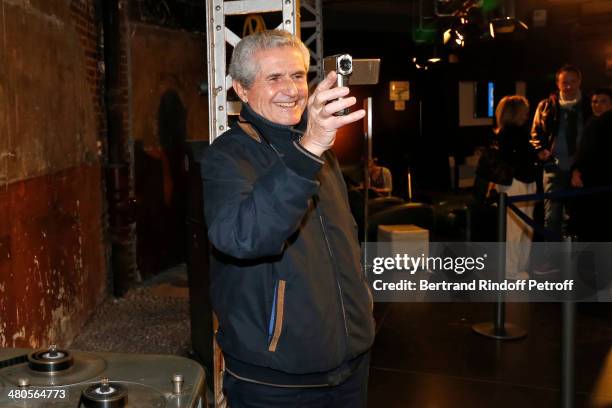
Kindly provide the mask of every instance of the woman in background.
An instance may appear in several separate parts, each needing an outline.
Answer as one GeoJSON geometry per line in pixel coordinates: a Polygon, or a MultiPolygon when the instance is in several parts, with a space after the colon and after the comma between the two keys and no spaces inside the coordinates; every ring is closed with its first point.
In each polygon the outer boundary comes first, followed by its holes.
{"type": "MultiPolygon", "coordinates": [[[[494,131],[502,160],[509,165],[513,177],[510,185],[495,185],[499,193],[505,192],[509,196],[531,194],[536,193],[536,158],[530,143],[530,134],[527,124],[529,117],[529,105],[527,99],[518,95],[513,95],[502,98],[497,107],[495,112],[497,127],[494,131]]],[[[527,271],[531,249],[532,229],[515,214],[512,210],[508,210],[506,218],[507,226],[506,239],[507,243],[506,275],[507,279],[529,279],[527,271]]],[[[516,206],[529,217],[533,218],[533,202],[517,202],[516,206]]]]}

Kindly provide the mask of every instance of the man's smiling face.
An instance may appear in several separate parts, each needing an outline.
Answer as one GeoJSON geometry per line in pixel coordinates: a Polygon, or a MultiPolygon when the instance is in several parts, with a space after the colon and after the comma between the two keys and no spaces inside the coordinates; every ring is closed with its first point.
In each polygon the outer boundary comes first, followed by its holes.
{"type": "Polygon", "coordinates": [[[251,86],[247,88],[235,81],[234,88],[243,102],[247,102],[254,111],[263,117],[275,123],[285,125],[294,125],[300,122],[302,114],[306,107],[308,95],[307,75],[302,53],[292,46],[258,50],[252,58],[258,69],[257,74],[251,86]]]}

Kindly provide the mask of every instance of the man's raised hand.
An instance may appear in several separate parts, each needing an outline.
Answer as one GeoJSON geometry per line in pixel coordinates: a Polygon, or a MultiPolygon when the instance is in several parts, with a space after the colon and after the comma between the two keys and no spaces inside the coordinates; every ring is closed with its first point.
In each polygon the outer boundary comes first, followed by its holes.
{"type": "Polygon", "coordinates": [[[344,116],[334,116],[334,113],[346,108],[353,106],[356,102],[356,97],[346,97],[349,93],[348,87],[334,87],[337,77],[336,71],[332,71],[327,76],[317,87],[308,100],[308,123],[306,131],[300,142],[303,147],[310,152],[320,157],[324,152],[332,147],[335,141],[337,129],[348,124],[362,119],[365,115],[365,110],[361,109],[344,116]]]}

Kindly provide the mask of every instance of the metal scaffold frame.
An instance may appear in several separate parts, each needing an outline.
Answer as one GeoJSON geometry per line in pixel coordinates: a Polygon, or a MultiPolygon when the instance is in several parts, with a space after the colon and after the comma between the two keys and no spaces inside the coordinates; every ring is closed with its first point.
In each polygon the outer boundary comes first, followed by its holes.
{"type": "Polygon", "coordinates": [[[300,23],[301,37],[304,43],[309,49],[311,60],[309,71],[311,75],[309,79],[309,87],[311,88],[323,79],[323,34],[322,11],[322,0],[301,0],[301,21],[300,23]]]}
{"type": "Polygon", "coordinates": [[[227,73],[227,63],[226,58],[228,46],[234,47],[242,38],[226,26],[226,19],[233,16],[282,12],[282,22],[277,28],[299,35],[301,26],[310,34],[304,42],[309,49],[311,57],[310,78],[308,85],[312,86],[322,79],[322,61],[323,57],[322,36],[322,0],[206,0],[207,56],[208,70],[209,130],[209,143],[228,129],[228,115],[239,114],[240,104],[228,102],[227,93],[232,87],[232,79],[227,73]],[[300,4],[305,12],[311,19],[300,22],[300,4]]]}
{"type": "Polygon", "coordinates": [[[228,45],[233,47],[240,41],[241,37],[226,27],[226,17],[241,15],[277,12],[282,12],[282,23],[276,28],[285,30],[295,34],[299,29],[299,5],[297,0],[235,0],[231,1],[217,0],[206,0],[207,12],[206,24],[207,28],[207,49],[209,104],[209,143],[228,129],[228,114],[237,114],[236,107],[227,103],[227,93],[232,87],[232,81],[227,72],[226,50],[228,45]]]}

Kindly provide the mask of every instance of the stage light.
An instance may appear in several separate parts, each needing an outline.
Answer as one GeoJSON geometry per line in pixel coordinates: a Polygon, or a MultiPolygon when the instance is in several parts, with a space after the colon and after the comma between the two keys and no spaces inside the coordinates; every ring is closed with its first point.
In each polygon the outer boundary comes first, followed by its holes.
{"type": "Polygon", "coordinates": [[[450,28],[443,32],[443,44],[445,45],[449,44],[452,47],[463,47],[465,44],[465,37],[463,33],[457,29],[453,28],[450,28]]]}
{"type": "Polygon", "coordinates": [[[434,55],[428,58],[426,57],[414,57],[412,58],[412,62],[417,70],[421,70],[425,71],[430,69],[430,67],[441,62],[442,58],[437,56],[434,51],[434,55]]]}
{"type": "Polygon", "coordinates": [[[500,35],[504,35],[527,31],[528,27],[525,23],[513,17],[507,17],[503,18],[498,18],[490,21],[489,26],[490,34],[492,38],[500,35]]]}
{"type": "Polygon", "coordinates": [[[419,58],[418,60],[417,57],[413,57],[412,60],[413,63],[415,67],[419,70],[423,70],[427,69],[426,63],[425,63],[423,59],[419,58]]]}

